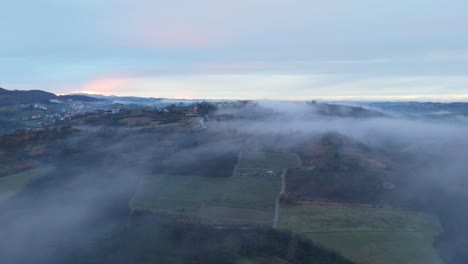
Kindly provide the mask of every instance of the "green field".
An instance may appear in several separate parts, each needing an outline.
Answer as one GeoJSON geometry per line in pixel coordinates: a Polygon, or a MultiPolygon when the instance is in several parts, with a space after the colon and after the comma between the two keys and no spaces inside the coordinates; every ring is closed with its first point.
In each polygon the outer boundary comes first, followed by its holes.
{"type": "Polygon", "coordinates": [[[18,173],[3,177],[0,177],[0,202],[5,201],[23,189],[26,185],[53,170],[53,166],[48,166],[46,167],[42,167],[25,171],[20,173],[18,173]]]}
{"type": "Polygon", "coordinates": [[[214,224],[228,224],[243,225],[247,224],[266,225],[271,225],[273,220],[275,208],[275,202],[281,187],[281,179],[282,169],[300,165],[297,155],[278,153],[250,152],[240,152],[239,157],[240,164],[231,177],[178,176],[174,175],[151,175],[143,177],[136,193],[130,203],[132,210],[150,211],[180,217],[180,222],[214,224]]]}
{"type": "Polygon", "coordinates": [[[245,223],[258,223],[271,224],[273,217],[276,197],[281,187],[280,175],[271,175],[266,172],[258,172],[255,177],[244,173],[236,173],[231,177],[218,177],[148,175],[142,179],[139,187],[129,206],[134,210],[143,210],[199,218],[204,222],[217,224],[226,222],[245,223]]]}
{"type": "Polygon", "coordinates": [[[358,263],[380,263],[384,264],[397,263],[433,264],[442,263],[432,245],[434,237],[441,230],[436,218],[430,215],[418,212],[379,208],[377,209],[368,208],[310,205],[301,205],[291,206],[281,205],[279,226],[283,229],[288,229],[307,236],[313,241],[326,247],[334,249],[350,259],[358,263]]]}
{"type": "Polygon", "coordinates": [[[286,264],[291,263],[283,259],[277,258],[279,257],[268,256],[265,256],[261,257],[256,257],[252,259],[246,258],[240,259],[236,262],[234,263],[239,264],[286,264]]]}
{"type": "Polygon", "coordinates": [[[358,263],[366,263],[393,264],[397,263],[420,264],[439,264],[443,263],[432,245],[434,234],[427,232],[389,231],[381,232],[344,232],[310,233],[306,234],[311,240],[328,248],[332,248],[339,252],[344,256],[358,263]]]}
{"type": "Polygon", "coordinates": [[[275,169],[296,168],[301,166],[299,158],[296,154],[280,153],[267,152],[249,151],[240,151],[239,162],[236,168],[259,169],[265,169],[270,170],[275,169]]]}

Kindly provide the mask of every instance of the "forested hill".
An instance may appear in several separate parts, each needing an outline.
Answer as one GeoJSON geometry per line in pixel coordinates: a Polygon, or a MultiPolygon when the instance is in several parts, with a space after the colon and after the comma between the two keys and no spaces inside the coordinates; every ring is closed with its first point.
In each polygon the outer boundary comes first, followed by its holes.
{"type": "Polygon", "coordinates": [[[100,99],[83,95],[69,95],[59,96],[52,93],[39,90],[8,90],[0,87],[0,106],[4,106],[20,104],[35,104],[33,103],[48,104],[52,99],[61,100],[69,100],[87,102],[99,101],[103,101],[103,99],[100,99]]]}

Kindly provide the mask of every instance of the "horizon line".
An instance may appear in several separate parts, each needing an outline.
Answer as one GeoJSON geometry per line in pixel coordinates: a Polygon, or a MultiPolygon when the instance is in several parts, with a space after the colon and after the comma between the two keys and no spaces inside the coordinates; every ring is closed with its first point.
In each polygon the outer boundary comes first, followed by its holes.
{"type": "Polygon", "coordinates": [[[192,98],[186,97],[166,97],[144,96],[140,95],[114,94],[80,92],[64,93],[57,93],[39,89],[14,89],[10,90],[1,86],[0,88],[11,91],[40,91],[52,93],[58,96],[69,95],[84,95],[92,97],[98,96],[107,97],[130,97],[152,99],[189,100],[197,101],[199,100],[222,101],[240,101],[244,100],[253,101],[277,101],[298,102],[317,101],[340,102],[417,102],[421,103],[426,102],[451,103],[468,103],[468,94],[447,94],[438,96],[430,95],[393,95],[357,96],[353,95],[333,96],[321,96],[305,98],[298,97],[294,98],[233,98],[211,97],[196,97],[192,98]]]}

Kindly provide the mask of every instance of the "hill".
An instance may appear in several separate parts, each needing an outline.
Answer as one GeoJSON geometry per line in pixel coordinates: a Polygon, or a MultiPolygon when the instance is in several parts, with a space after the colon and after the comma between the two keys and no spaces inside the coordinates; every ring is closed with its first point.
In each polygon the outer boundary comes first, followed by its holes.
{"type": "Polygon", "coordinates": [[[433,102],[373,102],[367,104],[368,106],[390,112],[407,115],[424,115],[438,113],[468,113],[468,103],[462,102],[445,103],[433,102]]]}
{"type": "Polygon", "coordinates": [[[345,117],[360,118],[385,117],[386,115],[382,112],[360,106],[355,106],[342,104],[322,103],[312,101],[307,104],[312,107],[317,113],[323,116],[345,117]]]}
{"type": "Polygon", "coordinates": [[[83,95],[70,95],[58,96],[52,93],[39,90],[8,90],[0,87],[0,106],[8,106],[20,104],[37,104],[35,103],[43,104],[47,104],[51,103],[51,100],[70,101],[90,102],[103,101],[103,99],[96,98],[83,95]]]}

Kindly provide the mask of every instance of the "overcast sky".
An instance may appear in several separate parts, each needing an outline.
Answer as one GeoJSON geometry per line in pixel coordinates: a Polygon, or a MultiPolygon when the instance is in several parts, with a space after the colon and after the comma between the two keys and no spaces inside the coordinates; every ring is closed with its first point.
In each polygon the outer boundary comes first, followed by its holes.
{"type": "Polygon", "coordinates": [[[0,26],[0,86],[9,89],[41,89],[61,94],[81,92],[122,95],[188,98],[267,99],[349,99],[468,100],[468,1],[462,0],[209,0],[0,0],[1,19],[0,26]]]}

